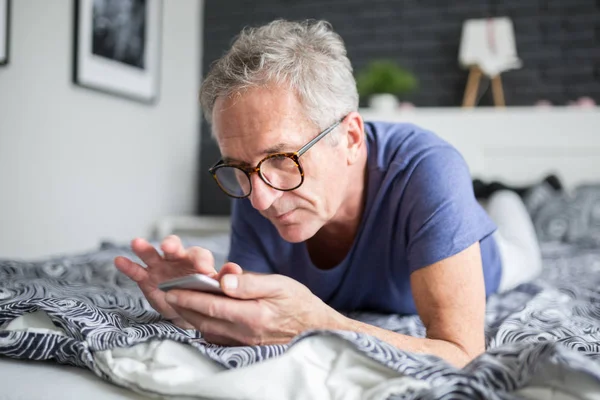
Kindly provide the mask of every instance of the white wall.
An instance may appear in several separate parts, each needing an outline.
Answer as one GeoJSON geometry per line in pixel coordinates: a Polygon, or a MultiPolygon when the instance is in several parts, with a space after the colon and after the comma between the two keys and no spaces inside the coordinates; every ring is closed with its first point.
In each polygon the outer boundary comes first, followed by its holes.
{"type": "Polygon", "coordinates": [[[412,122],[434,132],[451,143],[463,154],[474,176],[486,179],[498,179],[508,183],[517,185],[534,183],[551,173],[557,174],[567,188],[586,183],[600,183],[600,108],[584,109],[565,107],[542,108],[524,107],[511,107],[504,109],[489,107],[470,109],[453,108],[437,109],[420,108],[405,112],[375,112],[369,109],[361,110],[361,115],[367,120],[379,120],[412,122]]]}
{"type": "Polygon", "coordinates": [[[195,207],[197,162],[199,141],[199,110],[197,98],[200,77],[201,15],[201,0],[166,0],[164,6],[160,98],[157,104],[151,106],[82,88],[71,83],[72,66],[73,0],[18,0],[12,2],[11,44],[10,65],[0,69],[0,257],[33,258],[97,248],[102,238],[126,242],[138,235],[147,236],[152,223],[162,215],[192,213],[195,207]]]}

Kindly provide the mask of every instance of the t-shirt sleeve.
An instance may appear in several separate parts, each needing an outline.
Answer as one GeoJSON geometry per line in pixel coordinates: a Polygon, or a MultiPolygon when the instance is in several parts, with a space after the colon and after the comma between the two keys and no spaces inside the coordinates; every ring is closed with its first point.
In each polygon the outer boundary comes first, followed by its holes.
{"type": "Polygon", "coordinates": [[[267,239],[259,234],[262,225],[270,222],[263,220],[262,216],[252,215],[256,212],[249,204],[245,204],[248,200],[234,200],[233,205],[231,219],[231,228],[230,249],[228,257],[228,261],[236,263],[245,270],[262,273],[272,273],[273,271],[268,262],[267,252],[264,241],[267,239]]]}
{"type": "Polygon", "coordinates": [[[492,233],[497,228],[474,196],[470,171],[464,159],[457,150],[449,146],[440,146],[429,150],[416,163],[406,185],[402,202],[399,223],[404,223],[409,269],[411,273],[417,270],[459,253],[492,233]]]}

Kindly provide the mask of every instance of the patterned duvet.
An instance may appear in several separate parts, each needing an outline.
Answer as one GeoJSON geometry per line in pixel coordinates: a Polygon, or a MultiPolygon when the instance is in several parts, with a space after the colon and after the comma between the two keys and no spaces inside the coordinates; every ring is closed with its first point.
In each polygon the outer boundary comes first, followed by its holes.
{"type": "MultiPolygon", "coordinates": [[[[339,335],[369,357],[390,367],[405,375],[431,383],[431,389],[394,395],[390,398],[512,398],[514,392],[527,386],[545,370],[579,371],[600,383],[600,249],[580,248],[573,245],[544,247],[544,270],[543,277],[501,295],[494,296],[488,301],[486,334],[488,351],[460,371],[435,357],[416,355],[398,350],[371,337],[345,332],[309,332],[296,338],[289,347],[313,335],[339,335]]],[[[149,307],[135,285],[113,267],[112,260],[118,254],[131,254],[124,248],[105,246],[96,252],[35,262],[0,260],[0,327],[21,315],[39,310],[45,311],[55,325],[66,333],[63,337],[42,332],[0,331],[0,354],[14,358],[40,360],[52,359],[58,362],[90,369],[105,379],[109,379],[95,364],[93,354],[97,351],[126,346],[157,338],[168,338],[189,344],[199,351],[227,368],[240,368],[282,354],[289,346],[272,346],[227,348],[205,344],[200,337],[166,323],[149,307]]],[[[423,337],[424,329],[417,316],[407,317],[358,313],[350,316],[405,334],[423,337]]]]}

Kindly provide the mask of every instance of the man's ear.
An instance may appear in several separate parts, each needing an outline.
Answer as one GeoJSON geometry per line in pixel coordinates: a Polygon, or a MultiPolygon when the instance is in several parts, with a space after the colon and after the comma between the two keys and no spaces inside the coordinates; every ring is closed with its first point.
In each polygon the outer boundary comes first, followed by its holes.
{"type": "Polygon", "coordinates": [[[352,112],[348,114],[343,123],[346,127],[346,142],[348,154],[348,164],[350,165],[355,163],[358,159],[364,143],[365,137],[363,120],[361,116],[358,112],[352,112]]]}

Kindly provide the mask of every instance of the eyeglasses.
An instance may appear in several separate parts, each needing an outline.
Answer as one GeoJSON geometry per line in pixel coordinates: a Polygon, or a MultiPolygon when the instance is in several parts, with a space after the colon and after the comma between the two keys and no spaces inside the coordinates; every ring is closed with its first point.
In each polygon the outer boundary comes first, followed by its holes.
{"type": "Polygon", "coordinates": [[[208,170],[224,193],[233,198],[247,198],[252,191],[251,174],[258,173],[263,182],[274,189],[282,191],[291,191],[296,189],[301,186],[304,181],[304,172],[302,167],[299,162],[299,157],[308,151],[315,144],[338,126],[345,118],[345,116],[320,133],[296,152],[280,153],[269,155],[260,161],[256,167],[248,167],[232,164],[228,164],[221,160],[208,170]]]}

